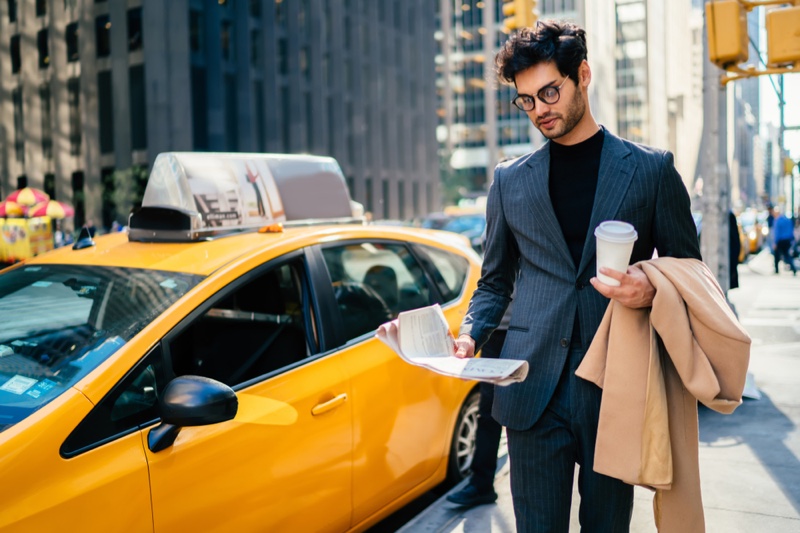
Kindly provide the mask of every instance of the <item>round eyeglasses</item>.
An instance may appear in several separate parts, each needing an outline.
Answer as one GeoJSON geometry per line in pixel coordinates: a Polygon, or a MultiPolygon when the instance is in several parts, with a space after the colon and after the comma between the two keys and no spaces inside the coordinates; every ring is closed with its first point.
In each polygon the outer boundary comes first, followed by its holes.
{"type": "Polygon", "coordinates": [[[546,105],[554,105],[560,100],[560,90],[569,78],[568,75],[559,86],[548,86],[541,89],[535,97],[527,94],[519,94],[511,101],[515,106],[521,110],[526,112],[531,111],[535,108],[535,98],[537,98],[546,105]]]}

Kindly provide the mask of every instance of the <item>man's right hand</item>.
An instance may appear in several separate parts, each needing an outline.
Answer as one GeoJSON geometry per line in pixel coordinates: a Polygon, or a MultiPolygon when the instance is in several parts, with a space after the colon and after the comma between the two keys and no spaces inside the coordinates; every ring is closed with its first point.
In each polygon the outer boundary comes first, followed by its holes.
{"type": "Polygon", "coordinates": [[[455,351],[454,356],[460,358],[471,358],[475,356],[475,341],[469,335],[461,334],[454,344],[455,351]]]}

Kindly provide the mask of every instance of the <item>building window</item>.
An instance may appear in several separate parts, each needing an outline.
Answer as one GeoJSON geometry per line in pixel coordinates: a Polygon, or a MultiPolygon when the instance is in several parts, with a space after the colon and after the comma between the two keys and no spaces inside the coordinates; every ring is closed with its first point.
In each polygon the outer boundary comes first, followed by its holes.
{"type": "Polygon", "coordinates": [[[22,92],[22,88],[18,87],[12,90],[12,98],[14,113],[15,148],[16,162],[24,163],[24,118],[22,92]]]}
{"type": "Polygon", "coordinates": [[[40,85],[39,93],[41,106],[41,121],[42,133],[41,142],[44,159],[52,159],[53,155],[52,123],[51,100],[51,93],[49,84],[40,85]]]}
{"type": "Polygon", "coordinates": [[[95,22],[96,44],[96,49],[97,57],[108,57],[111,52],[111,47],[110,34],[111,24],[109,15],[106,15],[97,16],[95,22]]]}
{"type": "Polygon", "coordinates": [[[43,189],[46,194],[51,198],[49,199],[56,200],[55,174],[49,173],[44,174],[44,180],[43,189]]]}
{"type": "Polygon", "coordinates": [[[228,151],[238,151],[238,120],[237,97],[236,93],[237,87],[236,76],[230,74],[225,76],[225,97],[226,127],[227,147],[228,151]]]}
{"type": "Polygon", "coordinates": [[[67,84],[69,115],[69,131],[70,155],[80,155],[81,151],[81,132],[80,109],[80,79],[76,77],[68,79],[67,84]]]}
{"type": "Polygon", "coordinates": [[[288,73],[288,44],[286,38],[278,38],[278,53],[279,73],[285,77],[288,73]]]}
{"type": "Polygon", "coordinates": [[[280,88],[281,95],[279,108],[281,111],[281,119],[283,143],[283,150],[290,153],[293,145],[292,140],[292,118],[290,113],[291,97],[288,85],[284,84],[280,88]]]}
{"type": "Polygon", "coordinates": [[[48,38],[48,29],[41,29],[37,34],[37,44],[39,56],[39,68],[43,69],[48,67],[50,62],[48,38]]]}
{"type": "Polygon", "coordinates": [[[27,176],[23,174],[17,177],[17,190],[22,189],[28,187],[28,180],[27,176]]]}
{"type": "Polygon", "coordinates": [[[146,116],[145,93],[145,74],[143,65],[130,66],[129,79],[130,111],[131,135],[132,149],[137,150],[143,150],[147,148],[146,116]]]}
{"type": "Polygon", "coordinates": [[[367,177],[364,181],[365,183],[365,200],[366,210],[373,214],[374,214],[374,210],[372,188],[372,178],[367,177]]]}
{"type": "Polygon", "coordinates": [[[36,0],[35,4],[36,10],[36,16],[38,17],[45,16],[46,14],[47,1],[45,0],[36,0]]]}
{"type": "Polygon", "coordinates": [[[18,73],[21,67],[20,46],[20,35],[12,35],[10,42],[10,49],[12,69],[12,73],[18,73]]]}
{"type": "Polygon", "coordinates": [[[284,0],[278,1],[276,0],[275,5],[275,21],[277,26],[281,26],[285,24],[287,16],[286,13],[287,9],[285,4],[289,2],[282,1],[284,0]]]}
{"type": "Polygon", "coordinates": [[[192,66],[191,71],[192,103],[192,114],[193,142],[195,150],[207,150],[209,146],[208,137],[207,104],[206,73],[204,68],[192,66]]]}
{"type": "Polygon", "coordinates": [[[82,171],[72,172],[71,178],[72,196],[72,201],[75,211],[74,220],[75,228],[79,228],[82,227],[85,221],[85,204],[84,181],[84,174],[82,171]]]}
{"type": "Polygon", "coordinates": [[[231,58],[233,54],[232,50],[233,46],[233,42],[231,38],[231,26],[230,22],[224,21],[221,26],[220,38],[220,42],[222,54],[223,59],[227,60],[231,58]]]}
{"type": "Polygon", "coordinates": [[[98,84],[98,113],[99,125],[100,151],[104,154],[113,152],[114,146],[113,113],[112,86],[111,71],[102,71],[97,74],[98,84]]]}
{"type": "Polygon", "coordinates": [[[102,201],[102,219],[101,221],[103,228],[110,228],[116,211],[115,193],[116,189],[115,176],[115,168],[110,167],[101,168],[102,201]]]}
{"type": "Polygon", "coordinates": [[[17,19],[17,0],[8,0],[8,9],[9,23],[14,23],[17,19]]]}
{"type": "Polygon", "coordinates": [[[390,184],[388,180],[382,180],[382,193],[383,215],[384,220],[390,218],[390,200],[389,202],[390,194],[390,184]]]}
{"type": "Polygon", "coordinates": [[[397,218],[404,219],[406,216],[405,186],[405,182],[401,180],[398,183],[398,203],[399,217],[397,218]]]}
{"type": "Polygon", "coordinates": [[[252,67],[257,68],[260,66],[260,53],[261,38],[260,31],[256,29],[251,31],[250,38],[250,62],[252,67]]]}
{"type": "Polygon", "coordinates": [[[203,22],[203,17],[201,12],[196,10],[190,10],[189,15],[189,28],[190,48],[192,52],[198,52],[202,49],[203,42],[202,38],[203,34],[202,30],[203,22]]]}
{"type": "Polygon", "coordinates": [[[134,51],[142,48],[142,11],[140,7],[138,8],[130,9],[127,14],[128,30],[128,51],[134,51]]]}
{"type": "Polygon", "coordinates": [[[65,36],[66,40],[67,58],[67,62],[74,62],[79,60],[79,45],[78,41],[79,33],[77,21],[66,25],[66,32],[65,36]]]}
{"type": "Polygon", "coordinates": [[[257,144],[257,150],[262,151],[266,149],[265,109],[264,90],[263,81],[254,81],[253,88],[255,103],[256,136],[257,144]]]}

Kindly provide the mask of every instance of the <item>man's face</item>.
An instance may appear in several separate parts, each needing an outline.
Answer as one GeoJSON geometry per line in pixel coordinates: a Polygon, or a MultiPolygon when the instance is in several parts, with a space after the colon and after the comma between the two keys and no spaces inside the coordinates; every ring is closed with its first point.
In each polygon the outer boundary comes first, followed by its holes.
{"type": "Polygon", "coordinates": [[[517,74],[515,80],[518,94],[536,95],[546,87],[561,87],[559,100],[554,104],[548,105],[535,96],[535,108],[527,113],[530,119],[539,131],[547,138],[555,140],[569,135],[585,116],[587,107],[581,86],[569,79],[561,86],[565,79],[552,61],[531,67],[517,74]]]}

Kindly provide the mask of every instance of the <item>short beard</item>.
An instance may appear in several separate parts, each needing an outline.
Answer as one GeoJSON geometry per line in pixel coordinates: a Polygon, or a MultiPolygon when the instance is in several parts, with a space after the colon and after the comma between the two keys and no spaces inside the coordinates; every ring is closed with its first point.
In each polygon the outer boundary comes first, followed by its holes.
{"type": "MultiPolygon", "coordinates": [[[[572,99],[566,111],[566,114],[560,117],[562,120],[562,127],[549,131],[545,131],[537,126],[537,129],[547,138],[553,140],[564,136],[570,133],[582,119],[586,110],[586,106],[582,96],[582,90],[580,86],[576,84],[576,89],[572,99]]],[[[544,120],[553,115],[543,117],[539,120],[544,120]]]]}

